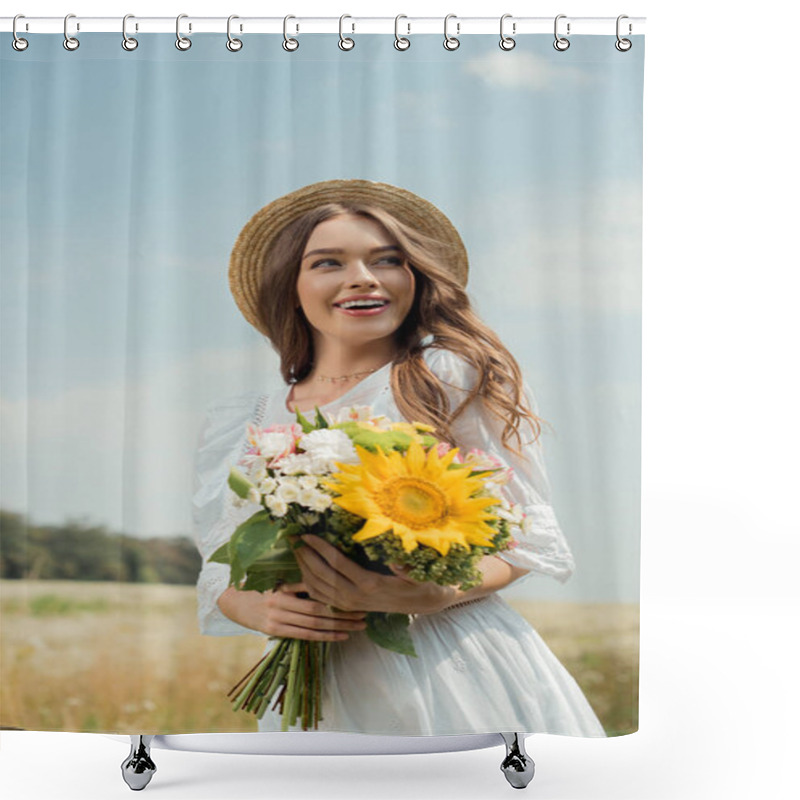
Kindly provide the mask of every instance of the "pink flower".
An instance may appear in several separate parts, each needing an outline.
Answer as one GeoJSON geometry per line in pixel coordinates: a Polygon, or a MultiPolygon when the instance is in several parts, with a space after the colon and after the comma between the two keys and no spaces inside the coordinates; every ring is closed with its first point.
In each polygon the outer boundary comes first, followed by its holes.
{"type": "MultiPolygon", "coordinates": [[[[453,449],[450,444],[444,441],[439,441],[436,446],[437,455],[441,458],[451,450],[453,449]]],[[[454,463],[464,463],[464,459],[462,457],[460,449],[453,458],[454,463]]]]}

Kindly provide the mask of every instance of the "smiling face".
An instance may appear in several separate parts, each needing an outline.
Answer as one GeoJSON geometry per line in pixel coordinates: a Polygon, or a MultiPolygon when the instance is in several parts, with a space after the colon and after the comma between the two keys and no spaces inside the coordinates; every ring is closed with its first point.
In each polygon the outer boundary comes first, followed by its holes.
{"type": "Polygon", "coordinates": [[[404,253],[381,225],[366,216],[344,214],[324,220],[314,228],[304,248],[296,285],[300,305],[314,331],[315,344],[320,344],[319,337],[353,346],[362,346],[374,341],[391,339],[412,308],[415,290],[415,279],[404,253]],[[369,306],[356,302],[363,299],[369,306]]]}

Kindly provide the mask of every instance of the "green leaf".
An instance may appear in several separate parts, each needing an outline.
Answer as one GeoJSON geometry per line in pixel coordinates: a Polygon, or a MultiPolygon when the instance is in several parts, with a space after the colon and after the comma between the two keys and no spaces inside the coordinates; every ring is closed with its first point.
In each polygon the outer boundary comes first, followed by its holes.
{"type": "Polygon", "coordinates": [[[231,555],[231,564],[243,570],[247,570],[253,563],[262,558],[275,546],[281,532],[281,523],[273,521],[266,510],[261,510],[239,525],[230,540],[229,551],[231,555]]]}
{"type": "Polygon", "coordinates": [[[218,548],[207,560],[210,562],[226,564],[230,564],[229,546],[229,542],[226,542],[218,548]]]}
{"type": "Polygon", "coordinates": [[[299,535],[306,531],[305,526],[297,522],[290,522],[283,527],[281,531],[281,537],[286,538],[299,535]]]}
{"type": "Polygon", "coordinates": [[[238,470],[234,467],[231,467],[228,479],[228,484],[233,491],[241,498],[246,498],[248,495],[251,488],[255,486],[238,470]]]}
{"type": "Polygon", "coordinates": [[[410,622],[410,618],[408,614],[376,612],[368,612],[366,616],[367,627],[366,632],[369,638],[376,644],[386,649],[408,656],[417,657],[408,629],[410,622]]]}
{"type": "Polygon", "coordinates": [[[375,431],[363,428],[355,421],[342,423],[338,427],[347,434],[355,445],[360,445],[374,454],[379,447],[385,452],[396,450],[404,453],[411,444],[412,438],[408,434],[401,431],[375,431]]]}
{"type": "Polygon", "coordinates": [[[282,583],[296,583],[302,581],[302,575],[291,548],[277,548],[269,553],[266,557],[253,564],[247,571],[247,580],[242,588],[246,590],[253,590],[263,592],[272,590],[282,583]]]}
{"type": "Polygon", "coordinates": [[[316,428],[304,417],[300,411],[296,409],[296,416],[297,420],[301,427],[304,433],[308,433],[316,428]]]}
{"type": "Polygon", "coordinates": [[[317,429],[324,429],[329,428],[329,424],[325,418],[320,411],[318,406],[315,406],[317,429]]]}
{"type": "Polygon", "coordinates": [[[423,446],[426,450],[434,446],[438,443],[438,439],[430,434],[428,433],[422,433],[423,446]]]}

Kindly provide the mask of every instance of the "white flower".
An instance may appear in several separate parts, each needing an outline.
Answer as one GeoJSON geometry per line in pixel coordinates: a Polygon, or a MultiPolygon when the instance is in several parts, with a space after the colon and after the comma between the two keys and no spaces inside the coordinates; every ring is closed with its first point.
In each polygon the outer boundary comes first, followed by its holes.
{"type": "Polygon", "coordinates": [[[247,501],[253,503],[260,503],[261,497],[259,492],[256,487],[251,487],[248,492],[247,501]]]}
{"type": "Polygon", "coordinates": [[[501,494],[500,485],[495,482],[490,480],[486,480],[483,484],[483,488],[487,495],[500,498],[501,494]]]}
{"type": "Polygon", "coordinates": [[[315,511],[323,511],[330,507],[332,503],[332,497],[324,492],[318,492],[310,504],[310,508],[315,511]]]}
{"type": "Polygon", "coordinates": [[[278,483],[274,478],[270,477],[266,477],[260,482],[258,487],[260,492],[265,495],[272,494],[277,487],[278,483]]]}
{"type": "Polygon", "coordinates": [[[497,516],[507,520],[513,524],[520,525],[523,521],[523,514],[519,505],[515,504],[513,506],[504,501],[502,507],[498,508],[494,508],[493,513],[497,516]]]}
{"type": "Polygon", "coordinates": [[[255,475],[258,472],[266,467],[266,460],[263,456],[256,454],[251,453],[244,455],[239,463],[244,466],[249,470],[251,475],[255,475]]]}
{"type": "Polygon", "coordinates": [[[267,471],[265,467],[262,466],[258,468],[251,470],[251,477],[254,483],[260,483],[264,481],[267,476],[267,471]]]}
{"type": "Polygon", "coordinates": [[[294,474],[302,472],[308,472],[312,471],[313,463],[312,458],[305,454],[289,454],[282,459],[275,467],[284,474],[294,474]]]}
{"type": "Polygon", "coordinates": [[[471,449],[464,457],[464,463],[469,464],[473,470],[479,470],[494,469],[499,465],[484,453],[474,449],[471,449]]]}
{"type": "Polygon", "coordinates": [[[499,484],[507,484],[511,480],[513,473],[513,468],[503,468],[496,472],[493,476],[494,481],[499,484]]]}
{"type": "Polygon", "coordinates": [[[297,480],[301,489],[303,490],[310,489],[316,489],[318,485],[318,478],[313,475],[303,475],[305,476],[300,476],[297,480]]]}
{"type": "Polygon", "coordinates": [[[313,504],[318,492],[315,488],[300,489],[298,501],[300,505],[309,508],[313,507],[313,504]]]}
{"type": "Polygon", "coordinates": [[[265,500],[267,507],[272,514],[277,517],[281,517],[285,515],[288,509],[288,504],[274,495],[269,495],[265,500]]]}
{"type": "Polygon", "coordinates": [[[359,463],[358,455],[350,439],[345,432],[337,429],[322,429],[309,432],[299,440],[299,445],[312,462],[312,467],[309,471],[314,473],[334,471],[336,462],[353,463],[359,463]]]}
{"type": "Polygon", "coordinates": [[[300,495],[300,490],[295,479],[289,478],[284,478],[278,482],[278,486],[274,496],[286,503],[292,503],[297,501],[300,495]]]}
{"type": "Polygon", "coordinates": [[[272,459],[280,456],[290,451],[292,445],[293,439],[289,434],[281,432],[262,432],[253,437],[253,441],[262,456],[268,459],[272,459]]]}
{"type": "Polygon", "coordinates": [[[521,526],[523,533],[529,536],[533,535],[535,532],[535,523],[530,515],[526,515],[522,521],[521,526]]]}
{"type": "Polygon", "coordinates": [[[333,416],[333,422],[336,424],[353,421],[364,421],[370,419],[373,413],[371,406],[363,405],[357,406],[345,407],[339,410],[337,414],[333,416]]]}

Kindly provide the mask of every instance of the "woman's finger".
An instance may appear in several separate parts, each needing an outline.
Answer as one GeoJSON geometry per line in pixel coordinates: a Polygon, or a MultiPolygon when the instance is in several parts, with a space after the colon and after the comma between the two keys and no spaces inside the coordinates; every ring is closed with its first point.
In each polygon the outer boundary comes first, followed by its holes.
{"type": "Polygon", "coordinates": [[[361,611],[346,611],[340,610],[317,600],[302,598],[298,598],[293,595],[289,595],[278,605],[282,608],[295,612],[311,616],[325,617],[330,619],[334,619],[354,621],[364,620],[365,612],[361,611]]]}
{"type": "Polygon", "coordinates": [[[347,640],[349,636],[348,632],[338,631],[320,631],[289,625],[285,626],[277,625],[274,635],[288,638],[301,639],[311,641],[325,641],[330,642],[347,640]]]}
{"type": "Polygon", "coordinates": [[[296,556],[304,576],[304,582],[309,588],[310,594],[318,595],[321,590],[330,595],[350,591],[355,588],[346,577],[334,569],[321,557],[316,553],[310,550],[306,552],[298,551],[296,556]]]}
{"type": "Polygon", "coordinates": [[[294,594],[298,594],[303,592],[307,592],[308,590],[305,584],[301,582],[302,583],[287,584],[283,584],[279,587],[279,591],[286,593],[294,594]]]}
{"type": "Polygon", "coordinates": [[[367,626],[363,620],[351,619],[340,619],[314,615],[310,616],[302,613],[296,613],[292,611],[284,611],[276,622],[280,624],[291,625],[300,628],[317,631],[351,631],[362,630],[367,626]]]}
{"type": "Polygon", "coordinates": [[[320,537],[308,534],[302,537],[302,541],[320,556],[331,568],[345,577],[355,584],[368,572],[320,537]]]}

